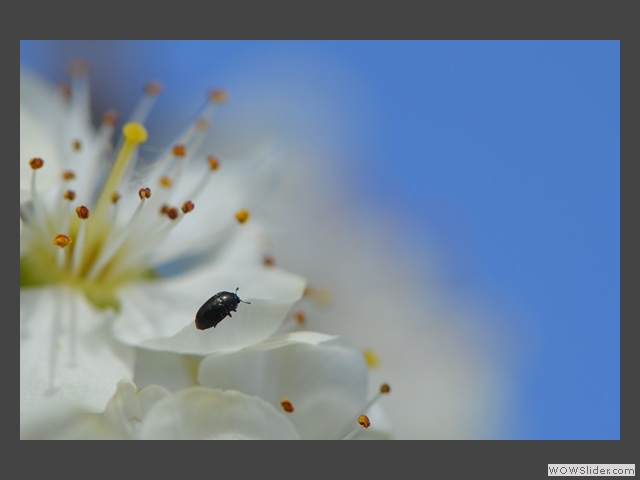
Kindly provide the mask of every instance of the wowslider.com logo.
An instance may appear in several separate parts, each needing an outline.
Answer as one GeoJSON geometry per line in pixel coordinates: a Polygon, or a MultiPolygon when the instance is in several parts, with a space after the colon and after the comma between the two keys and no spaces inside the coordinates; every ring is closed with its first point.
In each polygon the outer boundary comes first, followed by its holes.
{"type": "Polygon", "coordinates": [[[635,464],[548,464],[548,476],[635,476],[635,464]]]}

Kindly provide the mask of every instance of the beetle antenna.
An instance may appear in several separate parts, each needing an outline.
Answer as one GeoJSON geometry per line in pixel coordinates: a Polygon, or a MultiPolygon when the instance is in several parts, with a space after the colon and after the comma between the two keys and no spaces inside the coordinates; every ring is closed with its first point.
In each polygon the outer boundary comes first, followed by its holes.
{"type": "MultiPolygon", "coordinates": [[[[252,303],[250,302],[248,302],[243,300],[238,297],[238,300],[243,303],[250,304],[252,303]]],[[[237,287],[235,291],[237,297],[237,292],[239,289],[239,287],[237,287]]]]}

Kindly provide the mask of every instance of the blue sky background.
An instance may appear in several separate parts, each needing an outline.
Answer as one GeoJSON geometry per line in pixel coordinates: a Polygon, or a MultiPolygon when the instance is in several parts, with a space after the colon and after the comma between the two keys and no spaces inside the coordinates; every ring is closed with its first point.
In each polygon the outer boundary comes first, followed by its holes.
{"type": "Polygon", "coordinates": [[[170,121],[185,121],[212,83],[232,87],[233,99],[260,101],[276,112],[284,94],[298,104],[298,113],[278,120],[312,142],[336,142],[336,149],[348,146],[352,161],[344,165],[345,177],[353,179],[355,192],[372,208],[396,209],[404,225],[407,244],[435,244],[450,269],[446,281],[461,291],[479,292],[502,310],[507,326],[526,341],[529,337],[535,346],[524,368],[514,369],[512,378],[517,416],[507,437],[527,439],[618,439],[620,435],[620,54],[618,41],[223,41],[63,42],[21,41],[21,62],[53,80],[64,80],[67,61],[80,55],[91,63],[96,112],[113,106],[125,116],[139,96],[140,86],[149,79],[161,79],[166,97],[163,109],[177,112],[170,121]],[[327,118],[341,120],[328,125],[327,118]]]}

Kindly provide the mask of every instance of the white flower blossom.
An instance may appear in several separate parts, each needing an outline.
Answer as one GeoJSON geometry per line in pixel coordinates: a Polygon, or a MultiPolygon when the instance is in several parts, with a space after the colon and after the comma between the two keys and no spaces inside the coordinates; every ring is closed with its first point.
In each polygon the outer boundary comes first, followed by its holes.
{"type": "Polygon", "coordinates": [[[117,149],[111,146],[115,118],[110,113],[97,131],[91,127],[87,68],[75,64],[69,99],[27,71],[21,71],[21,239],[20,276],[21,380],[21,439],[389,439],[393,431],[378,400],[391,389],[385,382],[374,395],[370,395],[369,374],[363,353],[336,336],[291,329],[291,307],[301,298],[306,287],[304,278],[275,267],[265,256],[266,235],[257,218],[247,222],[254,205],[264,202],[264,173],[271,167],[271,157],[263,149],[254,161],[226,158],[221,161],[200,148],[216,108],[225,98],[223,91],[213,91],[195,121],[157,158],[150,162],[138,148],[148,137],[143,123],[160,89],[155,83],[146,87],[144,97],[125,126],[117,149]],[[241,288],[243,304],[214,328],[198,329],[194,323],[195,312],[214,292],[241,288]]]}
{"type": "Polygon", "coordinates": [[[81,65],[74,66],[69,98],[27,71],[21,70],[21,124],[20,346],[20,406],[22,415],[44,402],[72,400],[92,412],[102,412],[120,379],[132,379],[135,366],[135,347],[200,355],[236,351],[267,339],[279,329],[292,305],[301,297],[306,283],[302,277],[262,263],[264,234],[259,222],[248,218],[251,206],[261,201],[262,190],[257,186],[259,166],[269,162],[268,152],[253,160],[219,159],[199,148],[218,105],[226,98],[221,90],[212,91],[198,117],[151,163],[139,149],[148,136],[143,123],[158,93],[158,86],[152,83],[124,129],[122,141],[113,149],[114,117],[108,113],[98,130],[91,126],[87,70],[81,65]],[[214,329],[199,331],[193,326],[194,315],[202,303],[218,291],[237,289],[251,305],[244,305],[214,329]]]}
{"type": "Polygon", "coordinates": [[[172,392],[160,385],[147,385],[139,390],[132,381],[122,380],[103,413],[93,413],[75,402],[67,400],[41,405],[21,424],[21,439],[83,439],[92,440],[117,439],[132,440],[157,439],[390,439],[390,428],[385,415],[376,400],[390,389],[386,384],[381,387],[381,393],[370,399],[366,398],[368,374],[363,357],[359,351],[335,337],[311,332],[294,332],[276,336],[270,340],[232,354],[208,356],[201,364],[199,377],[202,385],[182,389],[172,392]]]}

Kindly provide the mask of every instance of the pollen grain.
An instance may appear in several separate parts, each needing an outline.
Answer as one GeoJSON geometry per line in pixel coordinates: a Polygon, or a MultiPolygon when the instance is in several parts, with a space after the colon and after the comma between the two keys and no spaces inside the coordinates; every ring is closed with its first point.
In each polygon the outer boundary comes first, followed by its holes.
{"type": "Polygon", "coordinates": [[[241,224],[245,223],[249,218],[250,217],[250,213],[246,210],[244,209],[240,209],[242,210],[237,211],[235,215],[237,221],[241,224]]]}
{"type": "Polygon", "coordinates": [[[40,169],[43,166],[44,162],[42,158],[36,157],[31,159],[30,159],[29,163],[30,167],[34,170],[40,169]]]}
{"type": "Polygon", "coordinates": [[[66,235],[62,234],[57,234],[53,240],[53,244],[61,248],[64,248],[69,245],[72,241],[70,237],[66,235]]]}
{"type": "Polygon", "coordinates": [[[363,414],[358,417],[358,422],[361,426],[365,428],[369,428],[371,424],[369,418],[365,415],[363,414]]]}
{"type": "Polygon", "coordinates": [[[285,397],[285,398],[282,399],[280,403],[284,411],[288,413],[292,413],[294,411],[294,407],[289,399],[285,397]]]}

